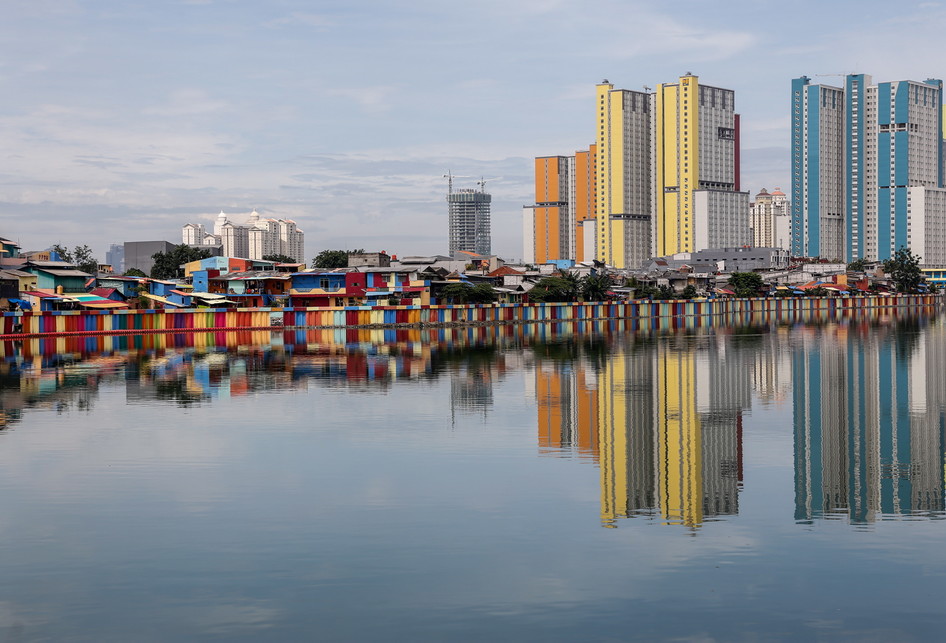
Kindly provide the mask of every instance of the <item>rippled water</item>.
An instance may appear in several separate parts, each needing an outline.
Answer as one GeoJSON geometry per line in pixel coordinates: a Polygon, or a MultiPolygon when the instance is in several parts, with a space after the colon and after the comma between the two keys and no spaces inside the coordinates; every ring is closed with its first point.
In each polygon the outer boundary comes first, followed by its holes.
{"type": "Polygon", "coordinates": [[[946,446],[946,329],[941,319],[883,319],[861,322],[646,334],[626,332],[621,324],[533,325],[438,331],[325,331],[72,339],[3,344],[0,374],[0,641],[322,640],[326,641],[929,640],[942,637],[946,528],[943,499],[946,446]]]}

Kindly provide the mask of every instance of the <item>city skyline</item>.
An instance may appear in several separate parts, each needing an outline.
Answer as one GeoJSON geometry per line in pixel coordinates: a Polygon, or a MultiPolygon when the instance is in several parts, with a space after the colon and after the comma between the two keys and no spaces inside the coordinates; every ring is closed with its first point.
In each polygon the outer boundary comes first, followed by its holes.
{"type": "Polygon", "coordinates": [[[787,186],[790,172],[790,80],[806,72],[817,82],[836,84],[838,73],[869,72],[877,79],[943,77],[946,72],[933,64],[946,13],[941,3],[922,2],[881,13],[879,3],[802,4],[789,13],[770,3],[733,3],[725,13],[693,1],[668,9],[653,3],[601,4],[590,10],[555,3],[481,4],[472,10],[427,4],[320,6],[290,0],[266,7],[243,1],[188,0],[166,6],[128,7],[123,3],[13,2],[0,29],[8,54],[0,59],[0,75],[8,97],[0,109],[0,233],[33,250],[53,244],[89,244],[102,260],[110,242],[178,238],[180,221],[210,224],[219,210],[244,212],[246,203],[259,204],[260,216],[293,219],[307,232],[306,258],[328,247],[398,248],[402,253],[442,253],[447,231],[445,171],[471,176],[456,187],[472,189],[476,177],[491,177],[494,252],[512,259],[521,253],[521,207],[533,201],[533,158],[584,149],[595,140],[588,125],[595,84],[605,77],[630,90],[691,71],[713,85],[735,90],[743,129],[742,188],[754,194],[762,187],[787,186]],[[563,45],[553,50],[541,46],[552,37],[563,45]]]}

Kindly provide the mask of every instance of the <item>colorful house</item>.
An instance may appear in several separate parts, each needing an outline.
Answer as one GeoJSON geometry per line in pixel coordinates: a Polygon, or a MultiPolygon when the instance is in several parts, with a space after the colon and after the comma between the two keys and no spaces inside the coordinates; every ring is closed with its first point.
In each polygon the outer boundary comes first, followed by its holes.
{"type": "Polygon", "coordinates": [[[291,274],[290,291],[289,289],[290,307],[337,307],[361,305],[365,298],[365,289],[368,276],[360,272],[300,272],[291,274]]]}
{"type": "Polygon", "coordinates": [[[48,261],[30,260],[23,266],[22,270],[37,275],[37,289],[41,291],[48,291],[52,293],[85,293],[87,282],[95,277],[91,274],[78,270],[72,265],[66,262],[58,261],[48,261]]]}
{"type": "Polygon", "coordinates": [[[139,288],[146,278],[139,278],[116,275],[111,275],[107,276],[99,276],[96,280],[96,288],[114,289],[126,300],[137,296],[139,288]]]}
{"type": "MultiPolygon", "coordinates": [[[[207,277],[206,282],[208,286],[207,292],[224,295],[229,299],[235,301],[240,308],[278,306],[287,303],[291,282],[291,274],[269,271],[247,271],[207,277]]],[[[197,291],[204,282],[203,278],[199,279],[195,272],[194,281],[194,287],[197,291]]]]}
{"type": "Polygon", "coordinates": [[[142,292],[140,296],[144,299],[155,304],[155,308],[189,308],[193,306],[193,299],[192,294],[181,289],[182,285],[176,282],[172,281],[153,279],[147,280],[148,292],[142,292]]]}
{"type": "Polygon", "coordinates": [[[278,264],[276,262],[241,258],[214,256],[184,264],[184,270],[185,278],[192,277],[193,273],[204,270],[210,271],[215,270],[219,274],[223,274],[261,270],[266,271],[275,269],[278,264]]]}
{"type": "Polygon", "coordinates": [[[19,256],[20,246],[13,241],[0,237],[0,257],[15,258],[19,256]]]}
{"type": "Polygon", "coordinates": [[[370,302],[380,301],[386,304],[393,300],[397,301],[398,305],[429,305],[431,301],[430,296],[431,285],[429,280],[419,278],[417,270],[406,270],[402,268],[360,268],[360,274],[364,274],[366,279],[365,296],[370,302]]]}

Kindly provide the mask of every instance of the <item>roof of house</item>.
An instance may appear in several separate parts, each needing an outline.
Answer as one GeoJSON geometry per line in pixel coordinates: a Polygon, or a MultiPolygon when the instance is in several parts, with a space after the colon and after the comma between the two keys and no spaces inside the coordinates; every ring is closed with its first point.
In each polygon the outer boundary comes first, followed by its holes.
{"type": "Polygon", "coordinates": [[[98,296],[104,298],[109,299],[112,295],[117,294],[120,296],[124,297],[121,292],[114,288],[103,288],[96,288],[90,291],[89,290],[89,294],[98,296]]]}
{"type": "Polygon", "coordinates": [[[57,277],[82,277],[87,278],[92,276],[90,274],[76,269],[63,269],[45,268],[36,266],[37,269],[45,273],[47,273],[57,277]]]}
{"type": "Polygon", "coordinates": [[[508,266],[502,266],[487,274],[486,276],[490,277],[494,277],[512,275],[524,275],[525,273],[521,271],[516,270],[508,266]]]}

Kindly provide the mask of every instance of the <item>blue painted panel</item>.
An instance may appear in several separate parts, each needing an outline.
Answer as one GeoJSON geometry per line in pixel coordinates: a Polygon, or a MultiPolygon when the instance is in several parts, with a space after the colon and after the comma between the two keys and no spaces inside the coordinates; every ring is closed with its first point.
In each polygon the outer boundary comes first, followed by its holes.
{"type": "Polygon", "coordinates": [[[894,162],[894,177],[895,185],[902,186],[908,185],[909,167],[909,134],[905,131],[898,131],[895,135],[896,148],[894,162]]]}
{"type": "Polygon", "coordinates": [[[809,86],[808,106],[809,110],[808,117],[809,132],[808,151],[808,173],[809,179],[807,187],[808,193],[808,238],[804,252],[805,256],[820,256],[820,236],[821,232],[820,219],[821,214],[820,209],[820,97],[821,88],[817,86],[809,86]]]}
{"type": "Polygon", "coordinates": [[[878,100],[878,124],[887,125],[891,124],[890,112],[892,97],[891,84],[888,82],[878,84],[877,92],[878,100]]]}

